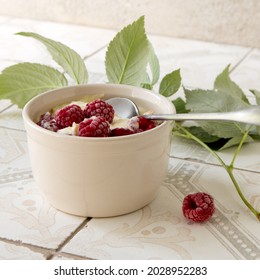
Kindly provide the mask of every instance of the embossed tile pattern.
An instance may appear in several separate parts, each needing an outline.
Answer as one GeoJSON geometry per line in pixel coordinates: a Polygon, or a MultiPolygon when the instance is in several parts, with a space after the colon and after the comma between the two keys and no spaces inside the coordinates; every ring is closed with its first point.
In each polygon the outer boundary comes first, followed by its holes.
{"type": "Polygon", "coordinates": [[[14,260],[18,259],[23,260],[44,260],[45,258],[43,254],[29,249],[29,248],[21,246],[19,246],[9,243],[0,241],[0,260],[14,260]]]}
{"type": "MultiPolygon", "coordinates": [[[[170,154],[171,156],[168,175],[155,200],[140,210],[120,217],[91,219],[69,215],[56,210],[50,205],[37,187],[33,179],[21,111],[7,100],[0,100],[0,259],[53,259],[57,260],[68,259],[260,259],[260,231],[258,223],[239,198],[228,176],[211,154],[193,142],[173,137],[170,154]],[[210,192],[214,197],[216,208],[213,218],[204,224],[195,224],[184,219],[181,210],[182,199],[186,194],[198,191],[210,192]]],[[[248,88],[260,89],[259,78],[259,50],[236,46],[224,45],[156,36],[149,36],[161,63],[161,78],[167,73],[181,67],[184,86],[191,87],[211,88],[215,78],[227,65],[231,64],[231,77],[249,94],[248,88]]],[[[106,79],[104,62],[107,45],[114,35],[115,31],[72,25],[22,19],[16,19],[0,16],[0,71],[6,67],[18,62],[29,61],[43,63],[57,67],[53,62],[43,46],[32,39],[13,35],[20,31],[29,31],[36,32],[62,42],[76,50],[84,58],[89,74],[89,83],[106,83],[106,79]]],[[[235,175],[241,186],[246,197],[256,208],[260,209],[260,194],[259,183],[260,177],[259,142],[244,146],[235,164],[235,175]]],[[[231,160],[234,150],[230,149],[219,153],[226,162],[231,160]]],[[[178,95],[183,97],[183,91],[179,90],[178,95]]]]}
{"type": "MultiPolygon", "coordinates": [[[[103,219],[92,219],[85,228],[78,233],[65,247],[64,251],[72,253],[78,252],[87,257],[106,259],[185,259],[256,259],[260,257],[259,246],[259,239],[260,229],[256,228],[254,218],[248,217],[249,213],[241,204],[234,189],[221,168],[213,166],[185,161],[179,161],[171,159],[168,176],[158,196],[151,204],[136,212],[125,216],[103,219]],[[210,192],[214,196],[217,209],[213,217],[208,223],[200,224],[195,224],[184,219],[181,212],[181,204],[185,195],[200,191],[210,192]]],[[[260,189],[257,195],[252,189],[256,187],[260,177],[259,173],[250,179],[251,190],[245,193],[253,204],[259,203],[260,189]]],[[[250,175],[245,172],[240,172],[240,179],[244,184],[250,175]]]]}

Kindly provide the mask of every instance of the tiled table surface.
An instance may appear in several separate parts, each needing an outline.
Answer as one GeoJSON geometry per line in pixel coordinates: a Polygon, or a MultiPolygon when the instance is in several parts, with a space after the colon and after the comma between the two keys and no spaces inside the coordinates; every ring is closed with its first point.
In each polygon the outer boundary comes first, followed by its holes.
{"type": "MultiPolygon", "coordinates": [[[[32,175],[21,111],[4,99],[0,104],[0,259],[260,259],[260,224],[245,207],[236,192],[228,176],[209,153],[194,143],[173,138],[172,142],[168,176],[162,186],[158,196],[151,204],[131,214],[110,218],[86,218],[69,215],[58,211],[49,205],[35,184],[32,175]],[[198,191],[206,191],[214,196],[217,210],[212,219],[205,224],[194,224],[184,219],[181,212],[181,203],[184,195],[198,191]]],[[[191,87],[211,88],[215,77],[224,69],[227,64],[231,64],[231,77],[249,94],[249,89],[260,89],[260,50],[242,47],[154,36],[149,36],[161,63],[161,76],[180,67],[184,85],[191,87]]],[[[20,62],[27,61],[51,64],[53,63],[42,45],[32,39],[15,36],[14,33],[21,31],[33,31],[62,42],[73,48],[85,59],[90,76],[90,83],[106,82],[105,75],[104,60],[107,43],[114,37],[115,31],[71,25],[11,18],[0,16],[0,71],[10,65],[20,62]]],[[[260,142],[244,146],[237,160],[235,174],[245,195],[256,208],[260,209],[260,142]]],[[[228,162],[234,150],[230,149],[220,153],[224,160],[228,162]]]]}

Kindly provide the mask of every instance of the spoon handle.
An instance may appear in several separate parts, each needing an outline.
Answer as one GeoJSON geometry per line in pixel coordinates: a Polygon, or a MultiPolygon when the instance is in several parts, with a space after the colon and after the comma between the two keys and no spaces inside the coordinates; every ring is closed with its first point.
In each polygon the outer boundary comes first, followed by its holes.
{"type": "Polygon", "coordinates": [[[252,114],[251,109],[250,111],[247,109],[239,111],[232,112],[218,113],[198,113],[176,114],[158,114],[144,115],[145,119],[156,120],[168,120],[183,121],[187,120],[202,121],[227,121],[238,122],[256,125],[260,125],[260,111],[258,107],[257,110],[257,114],[252,114]]]}

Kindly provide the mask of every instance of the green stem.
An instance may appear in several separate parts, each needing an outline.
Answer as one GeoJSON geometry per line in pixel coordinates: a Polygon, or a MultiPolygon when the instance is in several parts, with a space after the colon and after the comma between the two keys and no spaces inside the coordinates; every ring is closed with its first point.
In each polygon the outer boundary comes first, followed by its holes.
{"type": "Polygon", "coordinates": [[[226,170],[234,185],[240,197],[244,203],[248,208],[256,217],[260,222],[260,212],[255,209],[248,201],[244,196],[235,178],[231,168],[229,166],[226,170]]]}
{"type": "Polygon", "coordinates": [[[236,158],[240,151],[243,144],[247,137],[249,132],[250,132],[251,128],[251,125],[250,128],[244,133],[242,138],[239,144],[233,157],[230,165],[230,167],[233,171],[234,165],[234,163],[236,158]]]}
{"type": "Polygon", "coordinates": [[[243,136],[233,157],[230,165],[228,166],[215,151],[213,151],[210,147],[195,136],[182,126],[177,123],[175,125],[177,129],[178,133],[178,135],[195,141],[205,148],[208,151],[217,159],[227,172],[231,180],[235,187],[238,194],[244,203],[248,208],[256,217],[260,222],[260,212],[255,209],[247,200],[244,196],[235,178],[233,173],[234,163],[237,156],[249,132],[249,130],[246,131],[243,136]]]}
{"type": "Polygon", "coordinates": [[[228,168],[228,167],[218,154],[213,150],[206,144],[198,138],[191,133],[186,129],[177,123],[174,125],[178,128],[177,129],[185,133],[185,135],[184,135],[181,133],[178,134],[178,136],[179,136],[194,140],[195,141],[198,143],[211,153],[220,163],[225,169],[228,168]]]}

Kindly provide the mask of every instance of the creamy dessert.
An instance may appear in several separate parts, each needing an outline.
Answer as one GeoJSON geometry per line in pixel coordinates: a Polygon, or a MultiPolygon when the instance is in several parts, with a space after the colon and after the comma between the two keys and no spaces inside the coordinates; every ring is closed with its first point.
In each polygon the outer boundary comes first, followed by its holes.
{"type": "MultiPolygon", "coordinates": [[[[121,118],[115,114],[114,108],[103,99],[103,96],[97,95],[95,96],[87,97],[81,100],[72,102],[68,104],[63,104],[54,108],[40,116],[40,118],[37,124],[46,129],[60,134],[84,137],[111,137],[128,135],[142,132],[153,128],[158,125],[155,121],[145,119],[143,116],[137,116],[129,119],[121,118]]],[[[145,113],[151,113],[150,111],[145,113]]]]}

